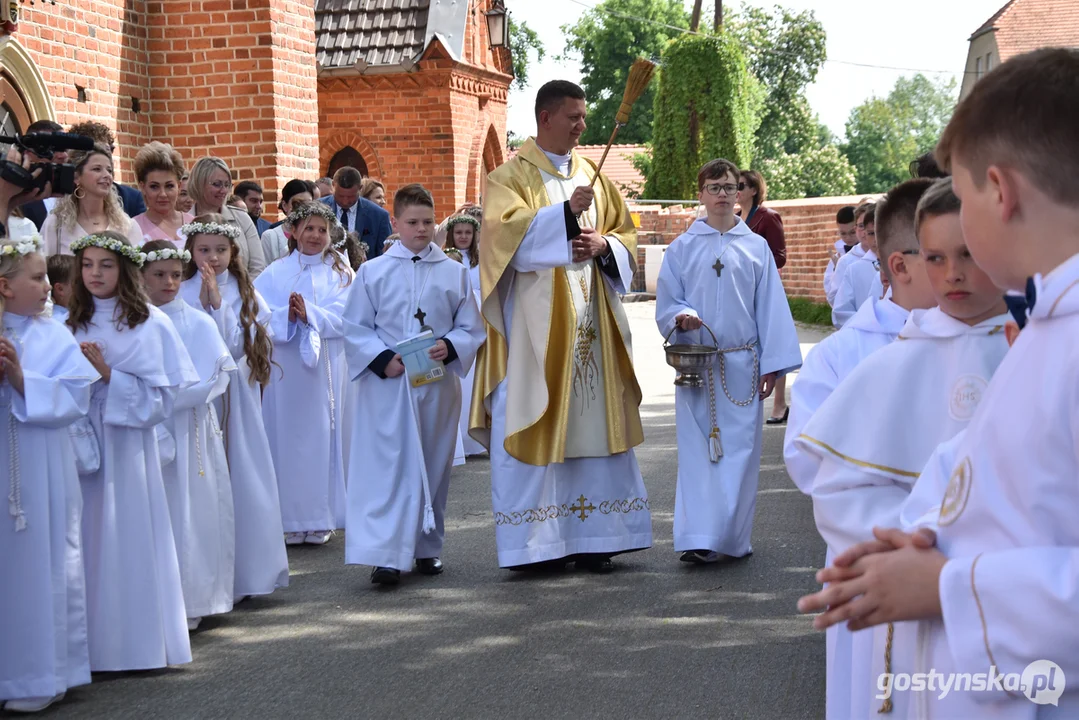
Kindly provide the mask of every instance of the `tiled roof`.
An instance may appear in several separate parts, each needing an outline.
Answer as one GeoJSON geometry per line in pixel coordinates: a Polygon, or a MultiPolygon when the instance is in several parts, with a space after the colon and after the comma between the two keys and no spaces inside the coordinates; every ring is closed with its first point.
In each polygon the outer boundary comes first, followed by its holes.
{"type": "MultiPolygon", "coordinates": [[[[608,177],[621,192],[638,194],[643,190],[644,179],[638,170],[632,166],[633,155],[646,152],[646,147],[642,145],[616,145],[612,146],[601,171],[608,177]]],[[[576,147],[576,151],[581,155],[598,163],[606,146],[602,145],[584,145],[576,147]]]]}
{"type": "Polygon", "coordinates": [[[462,53],[470,2],[446,2],[442,0],[315,0],[316,40],[317,61],[322,68],[351,68],[361,61],[371,67],[396,67],[417,59],[436,35],[453,57],[459,58],[462,53]]]}
{"type": "Polygon", "coordinates": [[[322,67],[351,67],[361,59],[369,65],[397,65],[420,54],[424,50],[430,0],[316,0],[315,7],[317,60],[322,67]]]}
{"type": "Polygon", "coordinates": [[[993,29],[1001,63],[1012,57],[1041,47],[1079,47],[1079,3],[1075,0],[1012,0],[1005,5],[976,32],[974,36],[993,29]]]}

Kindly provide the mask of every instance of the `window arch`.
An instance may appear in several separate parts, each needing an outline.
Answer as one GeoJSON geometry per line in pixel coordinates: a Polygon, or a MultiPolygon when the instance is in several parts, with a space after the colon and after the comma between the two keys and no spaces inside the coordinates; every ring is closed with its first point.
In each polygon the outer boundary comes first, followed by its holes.
{"type": "Polygon", "coordinates": [[[356,149],[351,146],[346,146],[334,154],[330,161],[327,175],[332,178],[338,170],[344,167],[353,167],[360,171],[362,176],[367,177],[369,173],[367,165],[361,154],[356,149]]]}

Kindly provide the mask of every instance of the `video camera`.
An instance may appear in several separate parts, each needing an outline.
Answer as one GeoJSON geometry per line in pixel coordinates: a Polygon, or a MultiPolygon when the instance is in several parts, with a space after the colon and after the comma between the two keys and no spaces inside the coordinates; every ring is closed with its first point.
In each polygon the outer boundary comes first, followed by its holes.
{"type": "MultiPolygon", "coordinates": [[[[51,184],[52,194],[63,195],[69,194],[75,191],[74,165],[49,162],[34,163],[28,170],[20,165],[6,160],[0,160],[0,178],[25,190],[43,189],[46,184],[51,184]],[[32,175],[38,168],[42,171],[36,178],[32,175]]],[[[23,153],[29,151],[42,158],[51,159],[56,151],[76,150],[89,151],[93,149],[94,143],[92,138],[73,134],[56,132],[58,133],[33,133],[26,135],[0,136],[0,144],[13,144],[23,153]]]]}

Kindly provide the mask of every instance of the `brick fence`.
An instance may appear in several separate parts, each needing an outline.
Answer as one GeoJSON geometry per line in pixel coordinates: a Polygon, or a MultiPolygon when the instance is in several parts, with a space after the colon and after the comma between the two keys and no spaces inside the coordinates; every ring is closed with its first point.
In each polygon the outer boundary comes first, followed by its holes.
{"type": "MultiPolygon", "coordinates": [[[[779,213],[783,220],[787,251],[787,263],[779,272],[785,288],[790,297],[806,298],[815,302],[826,302],[822,285],[823,273],[828,261],[828,251],[836,238],[835,214],[844,205],[856,205],[863,196],[848,196],[776,201],[768,201],[767,206],[779,213]]],[[[697,216],[697,209],[693,207],[674,206],[666,208],[630,205],[630,210],[639,217],[638,250],[638,271],[634,281],[634,291],[645,290],[645,245],[667,245],[685,231],[697,216]]]]}

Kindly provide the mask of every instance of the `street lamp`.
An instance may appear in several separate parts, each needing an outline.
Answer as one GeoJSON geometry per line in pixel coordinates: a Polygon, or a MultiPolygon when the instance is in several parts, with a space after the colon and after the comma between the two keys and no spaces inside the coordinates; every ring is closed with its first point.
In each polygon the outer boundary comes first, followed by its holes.
{"type": "Polygon", "coordinates": [[[502,0],[492,0],[491,9],[485,13],[490,44],[492,48],[505,47],[509,47],[509,25],[506,11],[502,0]]]}

